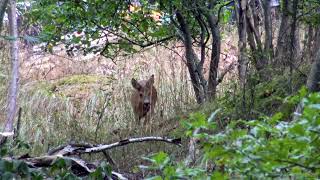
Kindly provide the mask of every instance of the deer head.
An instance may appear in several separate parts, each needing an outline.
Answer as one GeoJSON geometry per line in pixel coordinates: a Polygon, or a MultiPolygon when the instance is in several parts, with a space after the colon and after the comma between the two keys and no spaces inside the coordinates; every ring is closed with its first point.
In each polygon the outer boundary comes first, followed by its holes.
{"type": "Polygon", "coordinates": [[[147,80],[145,80],[137,81],[136,79],[132,78],[131,83],[134,88],[134,90],[131,97],[131,102],[136,119],[140,120],[140,119],[144,117],[148,114],[150,114],[150,115],[154,113],[154,109],[157,99],[157,92],[154,86],[153,87],[154,81],[154,75],[150,75],[152,76],[147,80]]]}

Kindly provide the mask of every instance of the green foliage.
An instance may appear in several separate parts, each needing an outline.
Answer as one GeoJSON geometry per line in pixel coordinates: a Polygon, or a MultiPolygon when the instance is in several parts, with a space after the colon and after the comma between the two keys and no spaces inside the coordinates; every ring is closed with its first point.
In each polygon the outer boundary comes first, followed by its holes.
{"type": "Polygon", "coordinates": [[[178,179],[184,178],[201,179],[208,179],[208,177],[203,169],[199,168],[190,168],[186,167],[181,164],[177,165],[170,159],[169,155],[163,152],[160,152],[148,158],[144,159],[152,163],[150,166],[140,166],[140,168],[150,170],[160,170],[161,173],[159,175],[147,178],[145,178],[149,180],[178,179]]]}
{"type": "Polygon", "coordinates": [[[18,149],[20,150],[25,149],[29,149],[30,145],[29,144],[19,140],[17,140],[17,142],[13,145],[5,145],[1,147],[0,148],[0,179],[22,179],[20,178],[27,179],[32,179],[41,180],[45,178],[44,174],[40,171],[33,169],[29,168],[27,164],[24,162],[20,160],[9,160],[4,158],[9,154],[13,154],[14,151],[18,149]]]}
{"type": "Polygon", "coordinates": [[[302,19],[302,21],[306,23],[311,25],[316,26],[320,24],[320,12],[319,14],[320,2],[318,1],[301,1],[300,9],[302,12],[302,14],[304,14],[301,19],[302,19]]]}
{"type": "Polygon", "coordinates": [[[192,137],[196,137],[200,139],[201,162],[194,168],[186,167],[184,164],[171,161],[169,156],[162,152],[153,156],[148,160],[153,164],[146,168],[157,169],[161,171],[160,175],[149,179],[176,179],[180,178],[205,179],[213,178],[226,179],[242,178],[247,179],[272,179],[276,178],[281,179],[317,179],[320,175],[320,118],[320,93],[315,93],[306,95],[307,91],[303,88],[298,95],[287,98],[287,102],[296,104],[301,101],[304,107],[302,114],[294,120],[289,122],[282,120],[284,115],[280,112],[270,117],[264,116],[256,120],[244,121],[245,120],[234,121],[227,126],[225,130],[216,134],[206,133],[201,132],[197,134],[189,132],[199,127],[203,127],[208,132],[216,130],[215,113],[207,120],[203,114],[192,114],[188,120],[186,133],[192,137]],[[214,167],[213,170],[207,167],[214,167]]]}
{"type": "Polygon", "coordinates": [[[78,1],[67,1],[63,2],[54,0],[43,0],[39,1],[35,1],[32,7],[32,11],[28,15],[32,23],[42,24],[42,32],[40,36],[41,40],[49,43],[48,50],[50,50],[51,45],[55,45],[59,42],[63,42],[69,50],[83,50],[85,54],[92,52],[94,53],[101,52],[102,54],[114,57],[118,55],[120,51],[125,54],[130,54],[135,52],[148,43],[157,41],[172,34],[172,28],[168,28],[168,24],[163,19],[161,24],[151,17],[159,8],[159,4],[149,5],[148,2],[141,1],[141,7],[133,11],[129,12],[129,8],[130,2],[113,0],[107,1],[100,0],[78,1]],[[119,37],[115,42],[107,43],[102,39],[108,37],[119,37]],[[106,43],[98,46],[95,39],[106,43]],[[106,49],[104,46],[108,44],[106,49]]]}
{"type": "Polygon", "coordinates": [[[111,172],[112,174],[111,170],[112,170],[110,165],[105,162],[102,162],[98,168],[88,176],[92,179],[102,179],[107,176],[107,177],[111,177],[111,172]]]}

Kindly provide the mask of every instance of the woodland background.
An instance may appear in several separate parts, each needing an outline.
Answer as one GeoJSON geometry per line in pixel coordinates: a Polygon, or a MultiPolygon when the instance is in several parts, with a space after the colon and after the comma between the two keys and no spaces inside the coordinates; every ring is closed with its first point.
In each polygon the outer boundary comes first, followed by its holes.
{"type": "Polygon", "coordinates": [[[0,176],[5,179],[20,178],[43,179],[49,178],[72,179],[80,178],[89,179],[213,179],[275,179],[317,179],[320,173],[320,104],[320,2],[316,0],[235,0],[231,1],[219,0],[200,1],[188,0],[147,0],[134,1],[72,0],[68,1],[50,0],[27,1],[1,0],[0,5],[0,123],[3,128],[0,151],[0,176]],[[155,84],[159,99],[156,106],[156,113],[151,123],[152,131],[147,132],[135,122],[129,100],[132,90],[130,78],[147,79],[151,74],[155,74],[155,84]],[[99,144],[109,145],[115,142],[119,143],[104,149],[99,144]],[[144,143],[130,144],[137,141],[144,143]]]}

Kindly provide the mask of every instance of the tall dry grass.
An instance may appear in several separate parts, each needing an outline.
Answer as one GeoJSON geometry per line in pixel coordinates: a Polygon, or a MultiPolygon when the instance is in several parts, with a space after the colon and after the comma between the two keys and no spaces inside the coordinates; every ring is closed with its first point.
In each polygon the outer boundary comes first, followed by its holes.
{"type": "MultiPolygon", "coordinates": [[[[117,57],[114,61],[98,56],[86,56],[67,57],[63,50],[56,50],[54,55],[41,52],[33,53],[29,50],[24,50],[22,54],[19,105],[22,109],[20,139],[30,143],[32,147],[30,151],[31,155],[39,155],[56,146],[70,142],[108,143],[131,137],[154,135],[155,136],[175,136],[171,133],[179,124],[177,116],[190,112],[196,104],[189,76],[184,57],[183,47],[176,47],[176,44],[172,44],[167,47],[154,47],[129,57],[117,57]],[[131,84],[131,78],[142,79],[147,79],[151,74],[155,75],[155,86],[158,92],[158,101],[156,107],[156,113],[151,122],[152,132],[147,132],[134,121],[132,109],[129,101],[132,89],[131,84]]],[[[167,151],[179,158],[186,150],[161,143],[131,145],[111,150],[111,156],[116,160],[117,168],[132,170],[133,165],[138,165],[141,161],[141,156],[162,150],[167,151]]],[[[228,49],[222,58],[221,69],[229,64],[235,54],[228,55],[228,49]]],[[[100,155],[87,157],[101,159],[100,155]]],[[[205,70],[207,73],[209,64],[205,63],[205,70]]],[[[222,49],[231,48],[228,45],[222,49]]],[[[6,107],[2,103],[0,108],[6,107]]],[[[1,101],[5,100],[2,95],[1,101]]],[[[220,90],[225,91],[221,86],[220,90]]]]}
{"type": "MultiPolygon", "coordinates": [[[[5,41],[0,39],[0,125],[2,125],[5,121],[6,104],[7,96],[7,92],[9,83],[8,83],[10,71],[9,53],[8,46],[9,44],[5,41]]],[[[0,127],[4,127],[2,126],[0,126],[0,127]]],[[[1,130],[3,129],[1,128],[0,128],[1,130]]]]}
{"type": "MultiPolygon", "coordinates": [[[[69,70],[70,74],[60,74],[62,78],[55,74],[58,78],[48,81],[30,81],[30,77],[21,81],[26,83],[21,87],[19,103],[22,109],[20,136],[21,139],[28,142],[32,145],[31,154],[36,155],[42,154],[49,149],[65,143],[72,142],[107,143],[130,137],[145,136],[153,135],[156,136],[168,136],[172,129],[178,126],[179,122],[175,117],[179,114],[188,112],[195,104],[195,100],[184,60],[179,55],[162,47],[156,47],[130,57],[117,57],[116,63],[108,73],[98,72],[89,73],[77,72],[77,70],[82,69],[91,68],[90,65],[86,67],[78,67],[81,61],[69,66],[75,69],[69,70]],[[134,121],[132,109],[129,101],[132,89],[131,82],[131,78],[144,79],[148,78],[151,74],[155,75],[155,86],[158,92],[158,101],[156,107],[156,113],[151,122],[152,132],[147,132],[134,121]]],[[[138,165],[141,160],[141,156],[147,155],[149,153],[163,150],[178,154],[182,153],[181,149],[177,149],[170,145],[165,145],[162,143],[131,145],[127,147],[115,149],[111,153],[112,157],[117,160],[118,167],[129,169],[134,165],[138,165]]],[[[98,57],[101,64],[110,60],[98,57]]],[[[30,70],[22,69],[22,72],[31,72],[30,70]]],[[[32,64],[29,58],[28,63],[32,64]]],[[[95,67],[98,69],[102,67],[95,67]]]]}

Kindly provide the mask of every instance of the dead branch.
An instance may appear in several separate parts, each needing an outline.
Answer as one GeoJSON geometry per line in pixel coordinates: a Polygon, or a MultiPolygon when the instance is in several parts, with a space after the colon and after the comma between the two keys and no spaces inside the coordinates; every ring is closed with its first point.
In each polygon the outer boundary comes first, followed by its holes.
{"type": "Polygon", "coordinates": [[[160,141],[173,144],[180,146],[181,146],[181,138],[175,139],[166,138],[162,137],[143,137],[139,138],[131,138],[123,140],[110,144],[91,145],[89,144],[73,144],[63,145],[48,152],[50,153],[47,154],[52,154],[66,156],[76,155],[90,153],[97,153],[105,151],[114,148],[122,146],[133,143],[143,142],[154,141],[160,141]]]}
{"type": "Polygon", "coordinates": [[[176,139],[172,139],[161,137],[142,137],[140,138],[131,138],[123,140],[120,141],[112,144],[105,145],[101,145],[97,147],[85,149],[86,150],[77,150],[77,152],[88,153],[94,153],[101,152],[105,150],[108,150],[113,148],[123,146],[132,143],[144,142],[151,141],[160,141],[168,143],[171,143],[176,145],[181,146],[181,138],[176,139]]]}
{"type": "MultiPolygon", "coordinates": [[[[2,158],[8,161],[19,160],[23,161],[31,168],[35,168],[48,167],[52,166],[54,162],[60,158],[71,162],[71,171],[76,175],[80,177],[88,175],[96,170],[97,165],[90,163],[86,162],[86,161],[74,156],[74,155],[78,155],[88,153],[96,153],[100,152],[107,153],[105,151],[113,148],[122,146],[133,143],[153,141],[160,141],[168,143],[171,143],[176,145],[181,146],[181,138],[176,139],[172,139],[163,137],[143,137],[139,138],[131,138],[123,140],[110,144],[106,144],[94,145],[86,143],[80,144],[76,144],[76,143],[64,145],[60,146],[49,151],[46,155],[38,157],[31,157],[27,154],[17,158],[10,157],[2,158]]],[[[119,173],[112,171],[112,177],[109,177],[109,179],[120,179],[122,180],[127,179],[125,176],[119,173]]]]}

